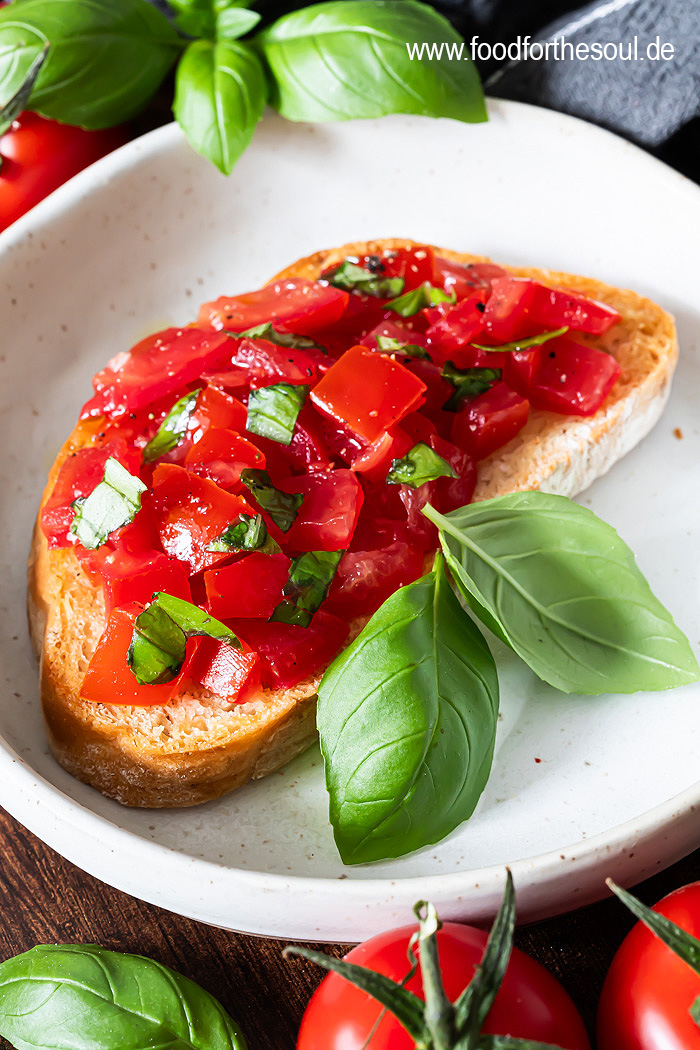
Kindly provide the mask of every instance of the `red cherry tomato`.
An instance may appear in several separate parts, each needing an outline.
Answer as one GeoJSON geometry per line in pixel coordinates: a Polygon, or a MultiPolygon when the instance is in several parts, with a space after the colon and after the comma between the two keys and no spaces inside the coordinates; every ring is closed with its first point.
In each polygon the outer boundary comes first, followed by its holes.
{"type": "MultiPolygon", "coordinates": [[[[589,1043],[582,1020],[568,995],[549,972],[518,949],[514,949],[502,984],[484,1026],[483,1032],[541,1041],[570,1050],[589,1050],[589,1043]]],[[[393,1016],[386,1014],[369,1041],[369,1037],[382,1009],[377,1002],[333,972],[325,978],[313,996],[303,1017],[296,1050],[376,1050],[414,1050],[413,1040],[393,1016]]],[[[487,935],[484,931],[460,924],[445,923],[437,935],[443,978],[448,997],[454,1001],[472,979],[485,947],[487,935]]],[[[402,927],[374,937],[352,950],[346,958],[349,962],[368,967],[397,981],[405,977],[408,969],[406,949],[414,927],[402,927]]],[[[406,986],[422,997],[421,970],[406,986]]]]}
{"type": "Polygon", "coordinates": [[[123,127],[92,131],[59,123],[24,111],[0,139],[0,156],[2,163],[0,170],[0,230],[4,229],[78,172],[125,142],[128,137],[123,127]]]}
{"type": "MultiPolygon", "coordinates": [[[[690,1007],[700,995],[700,976],[675,954],[642,923],[638,922],[622,943],[615,956],[606,978],[599,1005],[598,1018],[598,1050],[700,1050],[700,1030],[689,1015],[690,1007]]],[[[679,889],[660,901],[653,910],[665,916],[696,938],[700,938],[700,882],[679,889]]]]}

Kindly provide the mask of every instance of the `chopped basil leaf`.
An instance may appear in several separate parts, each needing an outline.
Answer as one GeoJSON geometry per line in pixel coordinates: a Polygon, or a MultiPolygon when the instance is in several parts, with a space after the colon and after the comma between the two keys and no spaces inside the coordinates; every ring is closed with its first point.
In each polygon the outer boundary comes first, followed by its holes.
{"type": "Polygon", "coordinates": [[[348,291],[356,291],[369,296],[382,299],[395,299],[403,290],[405,282],[403,277],[385,277],[381,275],[381,271],[377,272],[371,269],[362,267],[350,259],[346,259],[343,263],[323,274],[323,280],[327,280],[330,285],[348,291]]]}
{"type": "Polygon", "coordinates": [[[440,477],[449,477],[456,478],[457,474],[452,466],[425,443],[419,442],[402,458],[393,460],[391,468],[386,479],[387,484],[406,484],[412,487],[416,488],[425,483],[435,480],[440,477]]]}
{"type": "Polygon", "coordinates": [[[313,615],[324,601],[345,550],[307,552],[292,560],[288,580],[283,589],[284,598],[273,611],[270,621],[308,627],[313,615]]]}
{"type": "Polygon", "coordinates": [[[270,554],[278,553],[281,549],[277,543],[269,534],[261,514],[253,516],[246,514],[241,514],[237,522],[230,525],[206,547],[206,551],[221,552],[256,551],[261,553],[270,554]]]}
{"type": "Polygon", "coordinates": [[[266,471],[253,468],[246,468],[241,473],[241,481],[249,490],[259,505],[267,512],[274,523],[285,533],[290,529],[296,517],[303,500],[303,495],[298,493],[288,494],[276,489],[272,483],[269,475],[266,471]]]}
{"type": "Polygon", "coordinates": [[[392,337],[384,336],[376,336],[377,348],[378,352],[394,354],[393,353],[410,357],[421,358],[430,360],[430,356],[428,352],[424,347],[408,342],[403,342],[392,337]]]}
{"type": "Polygon", "coordinates": [[[222,623],[191,603],[163,592],[157,592],[153,600],[136,618],[130,646],[127,655],[127,662],[132,672],[140,684],[162,684],[173,680],[179,673],[185,659],[187,638],[202,635],[223,641],[234,648],[240,649],[240,643],[236,635],[222,623]]]}
{"type": "Polygon", "coordinates": [[[326,353],[325,349],[308,337],[290,333],[278,332],[271,323],[264,323],[238,333],[228,333],[232,338],[239,339],[243,338],[258,339],[263,339],[274,344],[287,348],[302,349],[318,349],[326,353]]]}
{"type": "Polygon", "coordinates": [[[186,434],[190,418],[202,389],[201,387],[182,396],[169,411],[160,425],[156,433],[143,450],[143,462],[151,462],[175,448],[186,434]]]}
{"type": "Polygon", "coordinates": [[[298,415],[308,392],[308,387],[304,385],[293,385],[286,382],[250,390],[246,428],[249,432],[278,442],[284,445],[290,445],[298,415]]]}
{"type": "Polygon", "coordinates": [[[424,282],[417,288],[395,299],[388,304],[388,308],[403,317],[413,316],[425,308],[446,302],[451,303],[456,303],[456,295],[454,291],[447,293],[441,289],[424,282]]]}
{"type": "Polygon", "coordinates": [[[492,385],[501,379],[502,369],[474,368],[459,370],[453,363],[448,361],[443,367],[442,376],[455,386],[455,390],[443,407],[448,411],[457,411],[463,400],[470,400],[489,390],[492,385]]]}
{"type": "Polygon", "coordinates": [[[87,497],[76,499],[72,505],[76,511],[69,533],[69,538],[76,540],[88,549],[95,549],[105,543],[111,533],[132,521],[141,507],[141,494],[148,488],[139,478],[129,473],[115,457],[109,457],[106,461],[103,479],[87,497]]]}
{"type": "Polygon", "coordinates": [[[514,341],[496,346],[489,346],[473,343],[469,344],[478,349],[483,351],[498,352],[514,352],[541,345],[552,339],[556,338],[563,335],[569,331],[569,326],[564,326],[556,330],[546,332],[520,340],[514,341]]]}

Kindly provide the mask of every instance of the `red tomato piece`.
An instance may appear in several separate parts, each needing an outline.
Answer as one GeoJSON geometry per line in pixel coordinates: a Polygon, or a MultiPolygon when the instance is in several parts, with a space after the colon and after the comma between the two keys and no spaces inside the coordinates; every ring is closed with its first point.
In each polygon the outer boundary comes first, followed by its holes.
{"type": "Polygon", "coordinates": [[[106,607],[108,613],[115,607],[121,607],[136,603],[147,604],[155,592],[160,591],[191,602],[188,566],[157,551],[152,551],[134,554],[124,550],[110,552],[103,561],[100,572],[104,585],[106,607]]]}
{"type": "Polygon", "coordinates": [[[166,553],[186,563],[192,574],[208,568],[229,557],[227,552],[210,552],[205,548],[242,514],[254,515],[254,511],[243,497],[225,491],[213,482],[174,464],[159,464],[154,472],[153,483],[153,502],[162,546],[166,553]]]}
{"type": "Polygon", "coordinates": [[[453,305],[444,304],[432,311],[431,324],[426,333],[429,352],[432,359],[438,363],[443,363],[449,359],[453,361],[457,367],[464,367],[459,356],[483,329],[485,306],[487,295],[485,289],[479,291],[453,305]]]}
{"type": "Polygon", "coordinates": [[[346,553],[341,560],[324,606],[329,611],[345,619],[371,614],[398,588],[414,581],[423,574],[423,551],[402,541],[397,541],[379,550],[359,550],[346,553]]]}
{"type": "MultiPolygon", "coordinates": [[[[411,330],[390,319],[383,319],[361,339],[362,345],[376,349],[378,336],[395,339],[403,343],[427,347],[427,340],[425,335],[411,330]]],[[[398,351],[398,357],[402,356],[398,351]]]]}
{"type": "Polygon", "coordinates": [[[279,542],[291,551],[297,552],[346,549],[349,545],[357,523],[363,500],[363,491],[354,473],[350,470],[342,468],[328,472],[319,472],[305,476],[292,477],[281,480],[278,485],[281,491],[289,493],[302,493],[304,498],[295,520],[289,531],[281,536],[276,533],[279,542]]]}
{"type": "MultiPolygon", "coordinates": [[[[641,922],[637,922],[616,953],[606,978],[599,1003],[597,1036],[599,1050],[700,1050],[700,1031],[689,1014],[690,1007],[700,995],[700,976],[674,953],[641,922]]],[[[695,938],[700,938],[700,882],[677,889],[654,906],[654,911],[665,916],[695,938]]]]}
{"type": "Polygon", "coordinates": [[[503,379],[506,384],[522,396],[527,398],[542,355],[547,349],[546,344],[526,350],[510,352],[499,356],[504,357],[503,370],[503,379]]]}
{"type": "Polygon", "coordinates": [[[363,267],[371,266],[378,275],[389,277],[402,277],[404,281],[404,292],[416,289],[425,282],[436,285],[438,276],[433,249],[426,245],[417,245],[409,248],[392,250],[379,256],[363,256],[359,258],[359,265],[363,267]],[[375,265],[378,258],[381,269],[375,265]]]}
{"type": "Polygon", "coordinates": [[[422,442],[428,444],[432,435],[437,433],[435,424],[428,419],[422,412],[414,412],[405,417],[402,421],[401,426],[402,430],[407,433],[411,440],[413,445],[422,442]]]}
{"type": "Polygon", "coordinates": [[[232,297],[221,297],[215,301],[203,304],[199,316],[199,324],[203,327],[241,332],[261,324],[271,322],[280,330],[305,335],[310,334],[335,323],[342,317],[348,302],[348,292],[299,277],[275,282],[259,290],[232,297]]]}
{"type": "Polygon", "coordinates": [[[198,639],[199,643],[192,651],[185,663],[182,673],[182,678],[198,683],[217,696],[230,703],[242,704],[252,699],[262,691],[260,659],[258,654],[250,650],[246,643],[241,643],[241,648],[235,648],[221,641],[206,636],[198,639]]]}
{"type": "Polygon", "coordinates": [[[269,618],[277,605],[282,599],[282,590],[289,577],[290,561],[284,554],[268,554],[254,552],[223,568],[208,570],[204,575],[208,609],[217,619],[242,618],[269,618]]]}
{"type": "MultiPolygon", "coordinates": [[[[542,1042],[571,1050],[590,1050],[590,1045],[580,1016],[569,996],[552,975],[533,959],[514,948],[502,983],[483,1027],[484,1033],[505,1035],[542,1042]]],[[[398,1021],[387,1011],[376,1028],[382,1009],[378,1002],[335,973],[324,979],[312,998],[303,1017],[296,1050],[413,1050],[415,1043],[398,1021]]],[[[487,932],[469,926],[445,922],[436,935],[444,983],[448,997],[454,1002],[473,978],[487,942],[487,932]]],[[[399,982],[408,972],[407,947],[415,927],[403,927],[380,934],[352,949],[345,958],[352,963],[370,968],[399,982]]],[[[421,968],[405,987],[423,998],[421,968]]]]}
{"type": "Polygon", "coordinates": [[[323,423],[311,404],[305,404],[299,414],[290,444],[286,448],[275,443],[288,460],[292,469],[297,472],[314,471],[328,471],[332,469],[331,454],[325,442],[323,423]]]}
{"type": "Polygon", "coordinates": [[[479,263],[463,264],[440,257],[436,257],[436,269],[439,276],[435,283],[440,285],[447,292],[454,291],[458,300],[473,294],[475,288],[481,288],[490,289],[491,283],[496,277],[507,276],[507,271],[498,265],[490,263],[479,263]]]}
{"type": "Polygon", "coordinates": [[[534,325],[542,331],[555,330],[567,325],[570,330],[599,335],[604,333],[620,320],[620,315],[614,308],[579,294],[564,290],[556,290],[537,284],[531,308],[531,317],[534,325]]]}
{"type": "Polygon", "coordinates": [[[193,445],[187,454],[184,463],[186,468],[215,482],[223,488],[231,489],[239,484],[242,470],[249,468],[264,469],[266,464],[265,456],[254,444],[239,434],[227,429],[209,429],[199,441],[193,445]]]}
{"type": "Polygon", "coordinates": [[[141,685],[127,664],[127,654],[131,641],[136,617],[143,608],[139,604],[123,608],[113,609],[90,663],[80,690],[80,698],[92,702],[144,706],[166,703],[179,692],[180,676],[166,684],[141,685]]]}
{"type": "Polygon", "coordinates": [[[381,482],[385,480],[394,459],[403,457],[415,444],[401,425],[395,425],[372,444],[366,447],[365,451],[351,462],[351,468],[355,473],[360,473],[370,481],[381,482]]]}
{"type": "Polygon", "coordinates": [[[321,609],[315,613],[309,626],[305,628],[298,626],[253,619],[231,621],[232,629],[258,653],[261,659],[263,684],[272,688],[290,688],[321,673],[339,652],[348,635],[348,625],[337,617],[321,609]]]}
{"type": "Polygon", "coordinates": [[[256,388],[285,382],[295,385],[311,385],[317,381],[317,369],[312,357],[302,350],[282,347],[263,339],[244,339],[238,343],[233,342],[234,348],[231,359],[232,366],[243,370],[246,385],[256,388]]]}
{"type": "Polygon", "coordinates": [[[612,355],[591,347],[578,344],[564,336],[550,341],[544,347],[530,387],[530,403],[536,408],[566,414],[585,416],[593,415],[602,405],[621,373],[620,365],[612,355]]]}
{"type": "Polygon", "coordinates": [[[478,460],[484,458],[509,441],[526,423],[529,411],[529,402],[500,381],[484,393],[465,403],[455,415],[452,430],[452,441],[478,460]]]}
{"type": "Polygon", "coordinates": [[[398,486],[399,496],[404,506],[411,541],[425,550],[437,546],[437,530],[421,511],[428,502],[443,514],[470,503],[476,485],[477,475],[476,465],[472,457],[462,449],[434,434],[427,442],[432,449],[450,464],[457,476],[453,478],[441,477],[416,488],[406,485],[398,486]]]}
{"type": "Polygon", "coordinates": [[[483,326],[485,337],[481,342],[497,345],[535,334],[538,324],[531,319],[531,312],[537,287],[536,282],[528,279],[505,276],[495,278],[492,283],[492,290],[483,315],[483,326]]]}
{"type": "Polygon", "coordinates": [[[245,430],[247,418],[247,409],[243,403],[220,388],[208,382],[202,390],[189,420],[189,434],[193,442],[197,442],[210,428],[220,428],[240,432],[245,430]]]}
{"type": "Polygon", "coordinates": [[[431,361],[415,359],[409,362],[406,367],[425,384],[424,403],[420,409],[421,415],[434,419],[454,392],[454,386],[448,381],[442,377],[442,369],[431,361]]]}
{"type": "Polygon", "coordinates": [[[363,441],[371,444],[395,423],[421,403],[425,385],[400,362],[362,346],[354,346],[341,357],[311,391],[310,397],[319,410],[350,429],[363,441]]]}

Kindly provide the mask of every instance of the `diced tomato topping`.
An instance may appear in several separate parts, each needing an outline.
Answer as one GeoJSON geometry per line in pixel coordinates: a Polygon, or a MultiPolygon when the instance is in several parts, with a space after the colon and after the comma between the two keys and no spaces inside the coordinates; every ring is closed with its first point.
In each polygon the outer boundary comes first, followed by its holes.
{"type": "Polygon", "coordinates": [[[135,554],[121,550],[109,553],[102,563],[101,574],[104,585],[106,606],[108,614],[114,607],[137,603],[146,604],[151,600],[155,592],[160,591],[191,602],[191,593],[189,581],[189,569],[185,564],[158,551],[152,551],[135,554]]]}
{"type": "Polygon", "coordinates": [[[535,282],[527,279],[505,276],[495,278],[492,283],[492,290],[483,315],[483,329],[486,337],[481,341],[490,345],[496,345],[513,341],[536,333],[537,323],[531,320],[531,311],[537,286],[535,282]]]}
{"type": "Polygon", "coordinates": [[[397,424],[384,434],[372,444],[366,447],[365,451],[351,462],[351,470],[361,474],[371,481],[384,481],[394,459],[403,457],[415,443],[401,425],[397,424]]]}
{"type": "Polygon", "coordinates": [[[401,426],[402,430],[407,433],[410,438],[413,445],[421,442],[428,444],[431,436],[437,433],[435,424],[421,412],[414,412],[405,417],[402,421],[401,426]]]}
{"type": "Polygon", "coordinates": [[[207,546],[231,524],[237,522],[241,514],[254,515],[254,511],[243,497],[229,493],[211,481],[174,464],[159,464],[153,476],[153,504],[156,515],[161,543],[165,552],[189,565],[192,573],[208,568],[229,557],[228,553],[207,551],[207,546]]]}
{"type": "Polygon", "coordinates": [[[284,449],[284,453],[291,466],[292,470],[298,472],[322,470],[327,471],[332,468],[331,455],[325,441],[323,423],[311,404],[305,404],[299,415],[290,444],[284,449]]]}
{"type": "Polygon", "coordinates": [[[299,552],[318,550],[334,550],[345,549],[349,546],[363,502],[363,491],[353,471],[341,468],[327,473],[321,472],[298,477],[290,477],[279,482],[279,490],[289,493],[302,493],[304,498],[291,529],[281,537],[275,532],[279,542],[283,543],[290,551],[299,552]]]}
{"type": "Polygon", "coordinates": [[[265,456],[254,444],[239,434],[227,429],[215,428],[207,431],[200,441],[193,445],[185,458],[184,465],[188,469],[215,482],[223,488],[231,489],[239,485],[242,470],[249,468],[264,469],[266,464],[265,456]]]}
{"type": "Polygon", "coordinates": [[[458,300],[472,295],[475,288],[482,288],[489,289],[492,281],[497,277],[506,276],[507,271],[501,267],[491,263],[481,263],[463,264],[451,261],[441,257],[436,257],[436,268],[440,278],[437,282],[446,292],[454,291],[458,300]]]}
{"type": "Polygon", "coordinates": [[[359,266],[372,268],[379,276],[390,277],[402,277],[404,281],[404,292],[414,290],[424,283],[436,284],[438,275],[436,268],[433,249],[425,245],[418,245],[410,248],[392,250],[379,256],[363,256],[359,258],[359,266]],[[379,257],[379,268],[375,265],[379,257]]]}
{"type": "Polygon", "coordinates": [[[454,443],[468,452],[477,460],[482,459],[512,439],[525,424],[528,418],[529,402],[502,382],[498,382],[484,393],[465,403],[455,415],[452,431],[452,439],[454,443]]]}
{"type": "Polygon", "coordinates": [[[252,651],[244,642],[239,649],[210,637],[202,637],[183,667],[182,678],[198,683],[229,703],[243,704],[252,699],[260,693],[262,689],[260,659],[258,653],[252,651]]]}
{"type": "Polygon", "coordinates": [[[302,350],[282,347],[263,339],[244,339],[239,342],[234,341],[231,362],[234,368],[242,370],[244,385],[256,388],[285,382],[295,385],[311,385],[317,380],[317,369],[312,357],[302,350]]]}
{"type": "Polygon", "coordinates": [[[350,429],[364,441],[371,444],[395,423],[420,404],[425,385],[401,363],[384,354],[377,353],[362,346],[356,346],[349,350],[334,364],[311,392],[310,397],[319,410],[350,429]]]}
{"type": "MultiPolygon", "coordinates": [[[[377,344],[377,337],[391,338],[403,343],[407,343],[427,348],[427,340],[425,335],[411,330],[391,319],[383,319],[361,339],[361,344],[376,350],[377,344]]],[[[397,355],[401,357],[401,352],[397,350],[397,355]]]]}
{"type": "Polygon", "coordinates": [[[282,599],[282,589],[287,581],[291,562],[284,554],[267,554],[253,551],[232,564],[205,572],[204,577],[208,607],[213,616],[219,619],[240,618],[268,618],[282,599]]]}
{"type": "Polygon", "coordinates": [[[221,428],[240,432],[245,430],[247,418],[247,409],[243,403],[220,388],[208,382],[202,390],[189,420],[189,431],[192,441],[198,441],[210,428],[221,428]]]}
{"type": "Polygon", "coordinates": [[[423,570],[423,554],[421,550],[404,542],[398,541],[379,550],[346,552],[341,561],[323,608],[344,618],[370,615],[398,588],[419,578],[423,570]]]}
{"type": "Polygon", "coordinates": [[[621,319],[619,313],[613,308],[579,294],[563,290],[556,290],[537,284],[531,310],[532,323],[543,331],[558,329],[567,325],[570,330],[597,335],[603,334],[621,319]]]}
{"type": "Polygon", "coordinates": [[[215,301],[206,303],[200,308],[199,325],[219,330],[224,329],[233,332],[242,332],[261,324],[271,322],[280,330],[303,335],[310,334],[337,322],[342,316],[348,301],[348,293],[320,283],[300,278],[277,281],[259,290],[232,297],[221,297],[215,301]]]}
{"type": "MultiPolygon", "coordinates": [[[[430,355],[435,362],[442,363],[449,359],[458,367],[465,367],[461,359],[461,354],[483,329],[485,306],[487,295],[486,290],[480,290],[452,306],[443,304],[432,311],[432,322],[426,333],[430,355]]],[[[473,367],[470,362],[467,367],[473,367]]]]}
{"type": "Polygon", "coordinates": [[[456,474],[456,478],[442,477],[415,488],[407,485],[398,486],[399,496],[404,506],[411,541],[425,551],[437,545],[437,531],[421,510],[429,502],[441,512],[446,513],[470,502],[476,485],[477,475],[476,465],[472,457],[462,449],[434,434],[428,441],[429,446],[451,465],[456,474]]]}
{"type": "Polygon", "coordinates": [[[595,413],[602,405],[621,373],[620,365],[611,355],[594,348],[578,344],[564,336],[545,344],[530,389],[530,403],[536,408],[566,414],[589,416],[595,413]]]}
{"type": "Polygon", "coordinates": [[[320,609],[314,616],[309,626],[305,628],[299,626],[253,619],[231,621],[232,630],[258,653],[261,659],[263,684],[272,688],[291,688],[321,673],[339,652],[348,635],[348,626],[342,619],[320,609]]]}
{"type": "Polygon", "coordinates": [[[505,383],[523,397],[528,398],[531,385],[543,352],[546,352],[547,344],[543,344],[523,351],[515,351],[501,355],[504,359],[503,368],[503,379],[505,383]]]}

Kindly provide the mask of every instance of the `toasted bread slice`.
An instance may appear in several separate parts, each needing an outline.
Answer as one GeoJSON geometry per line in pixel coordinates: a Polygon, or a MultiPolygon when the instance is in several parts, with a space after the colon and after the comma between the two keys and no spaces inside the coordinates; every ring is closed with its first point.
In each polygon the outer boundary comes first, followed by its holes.
{"type": "MultiPolygon", "coordinates": [[[[44,536],[36,526],[29,563],[29,615],[32,637],[41,665],[41,697],[50,746],[57,760],[73,775],[123,804],[141,807],[180,807],[208,801],[281,767],[315,739],[315,697],[319,679],[309,680],[291,689],[265,690],[245,705],[230,704],[202,689],[175,697],[169,704],[145,707],[98,704],[80,699],[81,683],[106,621],[102,589],[90,583],[71,548],[49,551],[44,536]]],[[[623,320],[603,337],[575,337],[610,351],[621,364],[622,374],[600,412],[587,419],[533,411],[525,427],[511,442],[480,463],[476,499],[484,499],[519,490],[536,489],[571,496],[585,488],[642,439],[658,419],[665,405],[677,356],[677,343],[673,319],[654,303],[630,291],[611,287],[595,280],[557,272],[508,267],[512,274],[534,278],[550,287],[574,290],[617,308],[623,320]]],[[[317,278],[323,270],[349,255],[377,254],[414,243],[399,239],[350,244],[301,259],[277,276],[317,278]]],[[[56,458],[43,499],[47,499],[62,461],[73,451],[90,444],[100,424],[79,423],[56,458]]],[[[458,262],[488,261],[482,258],[437,248],[438,254],[458,262]]]]}

